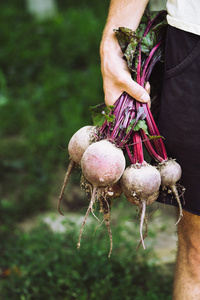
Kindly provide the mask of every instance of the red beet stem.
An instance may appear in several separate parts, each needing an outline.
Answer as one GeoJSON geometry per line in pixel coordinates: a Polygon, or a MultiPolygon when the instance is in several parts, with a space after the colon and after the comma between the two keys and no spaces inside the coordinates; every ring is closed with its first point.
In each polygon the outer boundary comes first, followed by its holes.
{"type": "MultiPolygon", "coordinates": [[[[160,133],[158,129],[152,114],[148,105],[149,104],[143,103],[141,104],[144,109],[146,115],[146,119],[147,125],[148,126],[150,135],[153,135],[160,136],[160,133]]],[[[165,160],[168,158],[166,150],[162,138],[158,138],[157,140],[153,140],[153,142],[156,152],[165,160]]]]}
{"type": "Polygon", "coordinates": [[[163,162],[164,160],[161,156],[160,157],[154,149],[149,139],[148,138],[148,137],[142,129],[140,131],[143,141],[148,152],[153,159],[158,162],[163,162]]]}
{"type": "Polygon", "coordinates": [[[133,137],[133,144],[134,142],[133,151],[133,164],[140,163],[138,164],[142,164],[144,161],[143,147],[142,144],[141,137],[139,132],[134,132],[133,137]]]}

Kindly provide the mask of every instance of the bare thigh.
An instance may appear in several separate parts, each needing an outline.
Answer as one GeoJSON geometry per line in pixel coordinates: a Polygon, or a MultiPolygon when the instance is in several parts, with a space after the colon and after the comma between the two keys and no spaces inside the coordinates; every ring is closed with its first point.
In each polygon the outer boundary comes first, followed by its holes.
{"type": "Polygon", "coordinates": [[[185,253],[188,260],[189,262],[191,258],[196,257],[196,259],[200,261],[200,216],[191,213],[185,210],[183,210],[183,217],[180,222],[178,226],[178,244],[179,248],[182,247],[185,252],[185,253]]]}

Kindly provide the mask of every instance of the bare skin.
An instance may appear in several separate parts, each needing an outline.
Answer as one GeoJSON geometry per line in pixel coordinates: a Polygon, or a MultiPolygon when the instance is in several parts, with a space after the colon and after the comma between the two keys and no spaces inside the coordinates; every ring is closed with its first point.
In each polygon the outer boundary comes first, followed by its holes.
{"type": "Polygon", "coordinates": [[[147,0],[111,0],[110,8],[106,25],[103,33],[100,50],[101,62],[101,69],[102,73],[104,90],[105,98],[105,103],[108,105],[113,105],[114,103],[125,90],[129,95],[142,102],[150,102],[149,92],[150,90],[150,86],[148,82],[145,89],[135,82],[132,79],[126,63],[122,58],[123,55],[115,35],[112,29],[116,29],[121,26],[122,26],[136,30],[139,24],[140,20],[148,2],[147,0]]]}
{"type": "MultiPolygon", "coordinates": [[[[112,30],[122,26],[135,30],[137,28],[148,1],[146,0],[111,0],[107,22],[104,30],[100,49],[101,61],[101,66],[105,97],[105,101],[107,105],[112,105],[124,91],[126,92],[136,99],[142,102],[150,102],[150,98],[148,94],[150,87],[148,83],[144,89],[132,80],[131,76],[125,62],[122,58],[122,53],[115,36],[112,30]]],[[[178,225],[178,249],[175,275],[174,279],[173,300],[195,300],[200,299],[200,217],[185,211],[183,211],[183,217],[178,225]]]]}
{"type": "Polygon", "coordinates": [[[200,217],[184,210],[183,213],[183,217],[180,222],[178,226],[178,247],[176,267],[175,274],[173,296],[173,300],[195,300],[200,299],[200,217]]]}

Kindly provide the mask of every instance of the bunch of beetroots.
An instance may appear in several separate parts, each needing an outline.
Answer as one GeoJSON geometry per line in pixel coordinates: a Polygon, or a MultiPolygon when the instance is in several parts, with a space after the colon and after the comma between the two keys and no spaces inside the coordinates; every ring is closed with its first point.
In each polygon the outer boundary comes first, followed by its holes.
{"type": "MultiPolygon", "coordinates": [[[[109,257],[113,247],[112,235],[110,225],[110,215],[113,199],[119,198],[123,192],[129,202],[139,207],[140,221],[140,243],[145,249],[144,239],[147,235],[147,225],[143,234],[143,223],[147,224],[146,214],[146,206],[156,201],[161,191],[167,191],[173,194],[179,206],[179,218],[176,224],[179,222],[182,216],[182,208],[179,194],[177,190],[177,183],[181,177],[181,167],[174,159],[168,158],[162,137],[161,137],[153,116],[148,104],[141,103],[130,97],[127,93],[123,93],[113,106],[108,108],[101,104],[91,109],[93,116],[94,126],[86,126],[77,131],[72,137],[68,145],[68,149],[70,160],[59,199],[58,209],[61,214],[60,205],[71,171],[75,165],[80,165],[82,174],[81,181],[81,186],[90,197],[90,202],[83,221],[77,246],[79,250],[84,225],[90,212],[99,220],[94,213],[94,203],[99,202],[100,206],[100,210],[103,214],[103,219],[108,229],[110,240],[110,246],[109,257]],[[147,163],[144,158],[144,149],[145,147],[151,157],[151,163],[147,163]]],[[[146,11],[137,30],[135,32],[124,27],[114,30],[133,78],[142,86],[149,80],[155,65],[159,62],[163,61],[166,26],[166,12],[152,13],[146,11]]]]}

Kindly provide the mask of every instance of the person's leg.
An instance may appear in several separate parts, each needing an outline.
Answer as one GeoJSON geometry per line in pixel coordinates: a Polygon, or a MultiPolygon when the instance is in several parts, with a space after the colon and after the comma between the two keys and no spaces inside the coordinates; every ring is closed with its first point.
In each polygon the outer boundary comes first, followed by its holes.
{"type": "Polygon", "coordinates": [[[175,272],[174,283],[173,296],[173,300],[195,300],[200,299],[200,216],[195,215],[188,212],[184,210],[184,215],[178,226],[178,247],[176,267],[175,272]]]}

